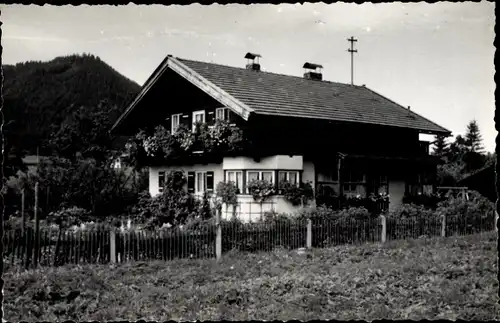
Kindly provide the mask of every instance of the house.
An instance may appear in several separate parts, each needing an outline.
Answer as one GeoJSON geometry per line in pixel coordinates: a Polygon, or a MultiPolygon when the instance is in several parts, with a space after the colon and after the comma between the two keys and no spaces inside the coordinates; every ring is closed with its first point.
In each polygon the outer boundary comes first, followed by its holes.
{"type": "Polygon", "coordinates": [[[491,163],[484,167],[459,181],[458,184],[460,186],[466,186],[468,189],[476,191],[487,198],[492,202],[496,202],[497,198],[497,194],[495,184],[495,163],[491,163]]]}
{"type": "MultiPolygon", "coordinates": [[[[268,180],[278,189],[282,180],[311,183],[317,200],[321,194],[343,196],[363,196],[385,192],[389,194],[391,208],[401,204],[405,193],[423,191],[433,187],[439,158],[429,155],[429,142],[419,141],[419,133],[450,136],[450,131],[364,86],[337,83],[323,80],[320,64],[306,63],[302,66],[305,70],[304,77],[300,77],[264,72],[256,61],[261,55],[249,53],[244,57],[250,61],[242,68],[178,58],[168,55],[148,79],[137,96],[118,119],[110,131],[123,135],[134,135],[141,129],[151,128],[160,124],[173,133],[181,124],[194,129],[199,122],[214,125],[215,120],[223,119],[242,130],[250,143],[245,149],[236,153],[206,154],[202,151],[190,154],[189,158],[150,163],[149,188],[152,195],[159,194],[167,170],[182,169],[188,175],[188,190],[195,194],[213,190],[219,181],[234,181],[240,190],[238,213],[253,218],[254,212],[263,212],[262,205],[256,204],[248,193],[247,185],[251,179],[268,180]]],[[[272,203],[264,211],[271,208],[278,212],[294,212],[297,208],[286,201],[282,195],[272,196],[272,203]]]]}

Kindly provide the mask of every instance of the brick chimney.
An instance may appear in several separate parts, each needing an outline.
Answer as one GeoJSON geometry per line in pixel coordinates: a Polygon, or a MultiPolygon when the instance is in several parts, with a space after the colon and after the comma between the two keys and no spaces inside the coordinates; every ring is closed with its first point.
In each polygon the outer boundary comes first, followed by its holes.
{"type": "Polygon", "coordinates": [[[260,71],[260,68],[259,59],[261,56],[262,55],[251,53],[250,52],[246,54],[245,57],[248,61],[247,62],[246,69],[257,71],[260,71]]]}
{"type": "Polygon", "coordinates": [[[303,67],[305,70],[304,74],[304,78],[313,80],[317,80],[321,81],[322,79],[322,75],[321,71],[323,67],[322,65],[306,62],[303,67]]]}

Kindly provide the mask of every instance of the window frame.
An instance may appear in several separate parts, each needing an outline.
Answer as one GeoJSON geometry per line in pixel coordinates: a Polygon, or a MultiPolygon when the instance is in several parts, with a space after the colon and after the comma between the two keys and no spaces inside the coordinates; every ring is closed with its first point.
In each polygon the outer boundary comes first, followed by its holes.
{"type": "Polygon", "coordinates": [[[290,175],[291,173],[295,173],[295,185],[298,187],[300,184],[300,171],[298,170],[279,170],[278,173],[278,186],[281,184],[280,175],[284,173],[285,175],[285,180],[286,182],[290,182],[290,175]]]}
{"type": "Polygon", "coordinates": [[[234,174],[235,181],[233,181],[231,182],[235,183],[237,189],[241,192],[243,191],[243,184],[244,186],[243,179],[243,171],[241,170],[225,170],[225,175],[224,179],[225,183],[229,183],[230,182],[229,178],[229,174],[232,173],[234,174]],[[240,174],[240,185],[238,185],[238,178],[237,174],[240,174]]]}
{"type": "Polygon", "coordinates": [[[359,194],[358,187],[359,186],[365,186],[366,188],[366,174],[355,170],[345,170],[347,171],[342,174],[341,175],[341,179],[342,191],[345,195],[345,193],[352,194],[359,194]],[[361,176],[361,181],[353,181],[353,173],[359,173],[361,176]],[[347,187],[348,189],[345,188],[347,187]]]}
{"type": "Polygon", "coordinates": [[[203,192],[207,191],[207,172],[205,171],[194,171],[195,173],[195,183],[194,192],[195,194],[200,193],[205,193],[203,192]],[[199,175],[200,174],[201,174],[203,181],[203,188],[201,191],[198,186],[199,182],[198,183],[199,175]]]}
{"type": "Polygon", "coordinates": [[[192,112],[192,128],[193,132],[195,130],[196,120],[196,116],[198,115],[202,115],[203,117],[202,123],[206,122],[206,115],[205,110],[197,110],[192,112]]]}
{"type": "Polygon", "coordinates": [[[171,117],[171,133],[175,133],[181,124],[182,113],[177,113],[179,114],[172,114],[171,117]],[[177,117],[177,125],[178,126],[174,127],[174,118],[177,117]]]}
{"type": "Polygon", "coordinates": [[[166,182],[166,178],[167,174],[166,171],[158,171],[158,191],[159,193],[163,193],[165,184],[166,182]],[[159,180],[162,178],[163,178],[163,181],[159,180]]]}
{"type": "Polygon", "coordinates": [[[275,185],[274,184],[276,183],[276,179],[275,177],[276,171],[274,170],[246,170],[245,173],[246,177],[245,178],[245,190],[246,194],[250,194],[248,186],[249,181],[248,180],[249,176],[247,175],[250,173],[258,173],[257,181],[258,180],[263,180],[263,173],[271,173],[271,184],[275,185]]]}
{"type": "Polygon", "coordinates": [[[215,111],[215,120],[227,120],[230,118],[226,118],[226,111],[228,111],[228,108],[226,107],[222,107],[220,108],[216,108],[215,111]],[[222,118],[219,118],[218,116],[218,112],[219,112],[222,111],[222,118]]]}

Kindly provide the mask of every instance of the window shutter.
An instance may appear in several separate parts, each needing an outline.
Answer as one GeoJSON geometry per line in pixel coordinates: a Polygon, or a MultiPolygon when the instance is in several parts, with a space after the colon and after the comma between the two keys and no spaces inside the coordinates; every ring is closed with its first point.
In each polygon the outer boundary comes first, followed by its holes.
{"type": "Polygon", "coordinates": [[[209,191],[213,191],[214,189],[214,173],[213,171],[210,171],[206,172],[206,189],[209,191]]]}
{"type": "Polygon", "coordinates": [[[208,110],[205,117],[207,119],[205,120],[208,125],[213,125],[215,122],[215,110],[210,110],[209,112],[208,110]]]}
{"type": "Polygon", "coordinates": [[[188,193],[194,193],[195,191],[195,172],[188,172],[187,181],[188,193]]]}
{"type": "Polygon", "coordinates": [[[159,187],[159,191],[160,193],[164,191],[163,190],[165,185],[165,171],[161,171],[157,174],[159,174],[158,181],[159,187]]]}
{"type": "Polygon", "coordinates": [[[225,108],[224,111],[224,120],[232,121],[234,120],[230,120],[230,116],[231,112],[229,108],[225,108]]]}

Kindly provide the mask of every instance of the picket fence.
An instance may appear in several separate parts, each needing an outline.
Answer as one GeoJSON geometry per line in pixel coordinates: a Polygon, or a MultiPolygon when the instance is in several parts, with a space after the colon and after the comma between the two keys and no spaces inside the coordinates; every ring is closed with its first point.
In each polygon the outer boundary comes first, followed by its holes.
{"type": "Polygon", "coordinates": [[[23,231],[19,230],[4,231],[4,264],[29,268],[40,266],[58,266],[66,264],[74,264],[121,263],[131,261],[170,260],[184,258],[219,258],[228,251],[235,250],[246,252],[271,251],[276,248],[294,249],[303,248],[324,248],[344,244],[355,244],[427,237],[465,235],[496,230],[497,216],[492,214],[473,220],[461,216],[444,218],[397,219],[381,217],[366,219],[329,219],[319,218],[290,221],[279,220],[253,223],[223,222],[218,224],[204,225],[187,229],[173,228],[156,230],[124,231],[117,229],[106,231],[100,230],[69,232],[56,229],[40,229],[38,236],[32,228],[27,228],[23,231]]]}

